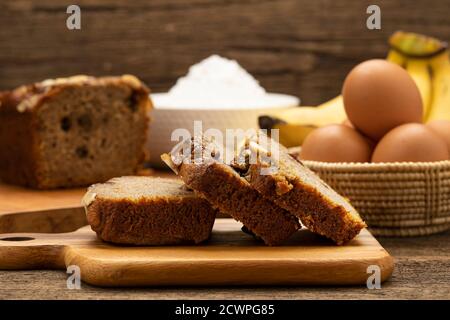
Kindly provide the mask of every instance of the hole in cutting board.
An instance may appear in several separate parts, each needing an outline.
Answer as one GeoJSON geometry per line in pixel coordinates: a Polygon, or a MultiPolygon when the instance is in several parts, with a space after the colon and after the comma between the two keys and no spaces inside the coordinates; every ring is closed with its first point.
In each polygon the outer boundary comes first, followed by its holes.
{"type": "Polygon", "coordinates": [[[0,240],[3,241],[27,241],[34,240],[34,238],[30,237],[9,237],[5,238],[1,238],[0,240]]]}

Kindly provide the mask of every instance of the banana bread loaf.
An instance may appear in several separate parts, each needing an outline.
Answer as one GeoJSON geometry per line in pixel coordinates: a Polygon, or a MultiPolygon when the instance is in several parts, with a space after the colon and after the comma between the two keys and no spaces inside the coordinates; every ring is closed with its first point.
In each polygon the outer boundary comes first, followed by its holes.
{"type": "Polygon", "coordinates": [[[188,190],[181,181],[174,179],[167,179],[147,177],[134,177],[130,176],[111,179],[105,183],[92,185],[88,190],[83,199],[83,204],[86,208],[87,220],[100,239],[113,243],[139,245],[165,245],[187,243],[199,243],[209,238],[215,220],[216,212],[207,201],[196,196],[193,191],[188,190]]]}
{"type": "Polygon", "coordinates": [[[187,139],[179,144],[168,154],[162,155],[162,160],[183,179],[187,186],[195,190],[198,195],[206,199],[212,206],[229,215],[238,221],[242,222],[245,227],[269,245],[275,245],[280,244],[300,228],[298,219],[287,211],[262,196],[233,168],[229,165],[217,160],[218,151],[213,142],[202,136],[198,136],[192,139],[187,139]],[[185,150],[192,150],[192,153],[186,154],[185,150]]]}
{"type": "Polygon", "coordinates": [[[124,76],[99,78],[80,76],[45,81],[31,85],[20,87],[12,91],[0,93],[0,161],[0,180],[7,182],[41,189],[82,186],[104,181],[116,176],[133,174],[144,160],[144,150],[148,120],[148,112],[151,107],[151,103],[148,97],[149,90],[135,76],[125,75],[124,76]]]}

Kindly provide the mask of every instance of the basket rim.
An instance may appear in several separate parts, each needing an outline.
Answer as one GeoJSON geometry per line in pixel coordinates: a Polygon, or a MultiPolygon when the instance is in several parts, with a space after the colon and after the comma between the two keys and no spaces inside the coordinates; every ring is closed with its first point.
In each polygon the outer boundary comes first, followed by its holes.
{"type": "Polygon", "coordinates": [[[430,169],[450,168],[450,160],[445,160],[429,162],[383,162],[379,163],[367,162],[327,162],[311,160],[302,160],[298,158],[298,154],[301,150],[301,146],[288,148],[289,153],[296,159],[307,166],[321,169],[325,169],[352,170],[356,169],[360,170],[379,171],[391,171],[394,169],[404,170],[413,169],[430,169]]]}
{"type": "Polygon", "coordinates": [[[445,224],[423,226],[407,227],[396,227],[392,228],[382,227],[370,227],[368,228],[373,235],[383,237],[408,237],[425,236],[443,232],[450,230],[450,223],[445,224]]]}
{"type": "Polygon", "coordinates": [[[343,162],[326,162],[307,160],[301,160],[301,162],[309,167],[319,168],[324,169],[330,169],[353,170],[357,169],[360,170],[370,170],[391,171],[394,169],[404,170],[413,169],[433,169],[450,168],[450,160],[446,160],[430,162],[396,162],[372,163],[366,162],[362,163],[350,162],[351,163],[343,162]]]}

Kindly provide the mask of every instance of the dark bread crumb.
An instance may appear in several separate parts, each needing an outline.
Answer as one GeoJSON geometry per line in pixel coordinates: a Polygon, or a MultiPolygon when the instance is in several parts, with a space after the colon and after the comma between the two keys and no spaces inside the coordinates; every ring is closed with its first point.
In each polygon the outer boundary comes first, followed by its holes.
{"type": "Polygon", "coordinates": [[[88,151],[86,146],[80,146],[82,147],[77,147],[75,151],[78,157],[81,158],[85,158],[87,157],[89,152],[88,151]]]}
{"type": "Polygon", "coordinates": [[[71,126],[71,121],[69,117],[66,116],[61,119],[61,129],[66,132],[70,130],[71,126]]]}

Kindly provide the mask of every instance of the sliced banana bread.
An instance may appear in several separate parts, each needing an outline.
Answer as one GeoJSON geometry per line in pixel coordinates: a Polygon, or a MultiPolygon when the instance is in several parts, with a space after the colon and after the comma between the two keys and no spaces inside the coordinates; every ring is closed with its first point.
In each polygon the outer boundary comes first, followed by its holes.
{"type": "Polygon", "coordinates": [[[113,243],[139,245],[165,245],[187,243],[199,243],[209,238],[215,220],[216,212],[207,201],[196,196],[193,191],[188,190],[180,180],[148,177],[136,177],[131,176],[111,179],[105,183],[92,185],[88,190],[83,199],[83,204],[86,208],[87,220],[100,239],[113,243]]]}
{"type": "Polygon", "coordinates": [[[290,156],[286,148],[264,135],[253,135],[243,147],[241,159],[247,157],[245,175],[250,184],[262,195],[299,218],[304,225],[311,231],[329,238],[338,244],[343,244],[354,238],[366,225],[357,212],[346,199],[341,196],[299,161],[290,156]],[[255,155],[251,161],[249,157],[250,153],[255,155]],[[272,171],[267,170],[272,167],[272,171]]]}
{"type": "Polygon", "coordinates": [[[20,87],[12,91],[0,93],[0,161],[0,179],[9,183],[18,184],[40,189],[81,186],[104,181],[116,176],[133,174],[144,160],[144,151],[148,121],[148,112],[151,107],[151,103],[148,97],[149,90],[135,76],[125,76],[96,78],[85,76],[77,76],[45,81],[31,85],[20,87]]]}
{"type": "Polygon", "coordinates": [[[198,195],[204,198],[214,207],[240,221],[249,230],[269,245],[275,245],[280,244],[300,228],[298,219],[285,210],[260,195],[240,174],[237,170],[219,160],[219,150],[212,142],[201,135],[184,141],[179,144],[168,154],[162,155],[162,160],[182,178],[186,185],[195,190],[198,195]]]}

